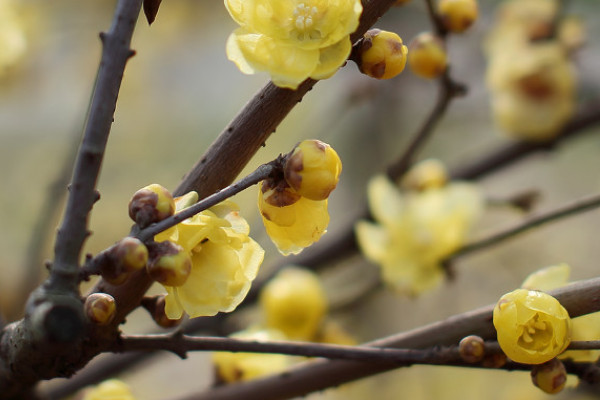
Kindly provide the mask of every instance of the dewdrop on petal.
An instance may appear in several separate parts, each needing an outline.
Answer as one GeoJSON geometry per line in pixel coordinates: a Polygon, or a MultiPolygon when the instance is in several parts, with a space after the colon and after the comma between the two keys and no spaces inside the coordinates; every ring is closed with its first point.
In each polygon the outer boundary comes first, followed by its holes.
{"type": "Polygon", "coordinates": [[[152,250],[153,253],[156,253],[147,265],[147,271],[151,278],[166,286],[181,286],[186,282],[191,271],[192,263],[190,256],[182,247],[172,242],[166,241],[157,244],[152,250]]]}
{"type": "Polygon", "coordinates": [[[137,191],[133,196],[129,204],[129,215],[142,229],[153,223],[158,222],[172,215],[175,210],[175,206],[173,198],[170,192],[165,188],[158,184],[151,184],[137,191]]]}
{"type": "Polygon", "coordinates": [[[366,32],[356,52],[356,56],[353,58],[357,63],[361,72],[371,77],[378,79],[390,79],[400,74],[404,69],[407,60],[408,48],[403,44],[402,39],[395,33],[376,29],[372,29],[366,32]]]}
{"type": "Polygon", "coordinates": [[[438,7],[438,14],[445,28],[454,33],[461,33],[471,26],[478,16],[478,6],[476,0],[439,0],[438,7]]]}
{"type": "Polygon", "coordinates": [[[84,305],[84,311],[90,321],[97,325],[107,325],[113,320],[116,312],[116,307],[115,300],[111,295],[104,293],[93,293],[86,297],[84,305]]]}
{"type": "Polygon", "coordinates": [[[412,40],[409,46],[409,52],[408,63],[411,70],[415,75],[428,79],[432,79],[437,77],[444,73],[447,67],[447,55],[443,41],[438,37],[429,32],[425,32],[420,34],[412,40]]]}
{"type": "Polygon", "coordinates": [[[289,267],[279,272],[262,290],[260,296],[260,305],[264,315],[267,327],[281,331],[291,340],[305,340],[310,341],[314,339],[328,309],[328,301],[318,276],[309,270],[289,267]]]}
{"type": "Polygon", "coordinates": [[[564,364],[558,359],[555,358],[543,364],[536,365],[532,368],[531,375],[532,381],[534,385],[546,393],[551,394],[555,394],[560,392],[564,389],[567,379],[567,373],[564,364]]]}
{"type": "Polygon", "coordinates": [[[300,142],[292,151],[284,166],[284,172],[285,180],[296,193],[311,200],[326,200],[337,185],[342,168],[341,160],[335,150],[329,145],[321,141],[313,139],[300,142]]]}
{"type": "Polygon", "coordinates": [[[565,308],[553,297],[543,292],[518,289],[502,296],[496,305],[493,312],[493,323],[497,333],[498,343],[505,354],[515,362],[530,364],[540,364],[550,360],[563,352],[571,341],[571,320],[565,308]]]}

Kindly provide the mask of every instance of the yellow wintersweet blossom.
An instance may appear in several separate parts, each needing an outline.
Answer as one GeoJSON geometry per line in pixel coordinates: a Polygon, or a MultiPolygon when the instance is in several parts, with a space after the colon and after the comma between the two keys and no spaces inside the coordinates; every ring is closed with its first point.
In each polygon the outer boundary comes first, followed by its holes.
{"type": "Polygon", "coordinates": [[[253,74],[259,71],[267,71],[271,76],[273,83],[280,87],[296,89],[301,82],[308,78],[323,79],[331,77],[348,57],[352,46],[349,35],[357,29],[362,9],[361,0],[225,0],[225,5],[230,15],[241,26],[229,36],[226,47],[227,56],[243,73],[253,74]]]}
{"type": "Polygon", "coordinates": [[[268,203],[266,199],[270,197],[274,189],[267,189],[264,193],[265,183],[261,182],[259,189],[259,207],[267,234],[276,246],[280,253],[284,255],[297,254],[318,240],[325,233],[330,219],[327,207],[328,199],[315,201],[298,195],[288,188],[282,192],[289,193],[298,199],[291,204],[280,207],[268,203]]]}
{"type": "Polygon", "coordinates": [[[15,3],[11,0],[0,0],[0,77],[7,69],[19,61],[25,52],[27,43],[21,20],[19,18],[15,9],[15,3]]]}
{"type": "MultiPolygon", "coordinates": [[[[244,218],[239,215],[239,209],[236,204],[230,201],[224,201],[196,215],[157,235],[155,239],[158,242],[168,240],[176,243],[190,253],[192,261],[191,273],[183,285],[176,287],[165,286],[167,293],[165,300],[165,313],[169,319],[179,319],[184,311],[191,317],[210,316],[220,312],[232,312],[246,296],[264,258],[264,250],[249,236],[249,226],[244,218]]],[[[174,200],[179,210],[183,204],[194,203],[198,196],[194,193],[174,200]]]]}
{"type": "Polygon", "coordinates": [[[502,296],[496,305],[493,312],[493,323],[497,333],[498,343],[505,354],[514,361],[527,364],[540,364],[550,360],[562,353],[571,342],[571,320],[565,308],[553,297],[543,292],[524,289],[518,289],[502,296]]]}
{"type": "MultiPolygon", "coordinates": [[[[529,275],[522,284],[523,289],[549,291],[569,284],[569,277],[571,268],[568,264],[562,263],[562,264],[546,267],[539,270],[529,275]]],[[[600,337],[600,312],[596,312],[571,319],[572,321],[572,332],[571,339],[575,341],[583,341],[598,340],[600,337]]],[[[570,359],[581,362],[596,362],[600,356],[600,350],[578,350],[576,351],[566,351],[559,357],[562,359],[570,359]]]]}
{"type": "Polygon", "coordinates": [[[83,400],[135,400],[128,386],[122,381],[115,379],[111,379],[101,383],[95,387],[86,391],[83,400]]]}
{"type": "Polygon", "coordinates": [[[315,338],[327,312],[328,302],[325,292],[317,275],[306,269],[295,267],[288,267],[277,274],[262,290],[260,296],[260,305],[264,315],[267,328],[276,329],[284,333],[289,339],[310,341],[315,338]]]}
{"type": "Polygon", "coordinates": [[[362,220],[356,224],[355,229],[359,246],[366,258],[376,263],[381,267],[384,282],[400,293],[415,295],[434,287],[441,282],[443,275],[442,261],[465,243],[469,230],[481,213],[483,206],[483,197],[479,189],[474,185],[462,182],[454,182],[442,187],[433,187],[417,192],[402,193],[390,180],[383,176],[377,176],[370,181],[368,187],[369,206],[376,223],[362,220]]]}
{"type": "MultiPolygon", "coordinates": [[[[215,352],[212,356],[213,363],[215,364],[217,371],[217,376],[223,381],[229,383],[252,380],[260,377],[274,374],[285,370],[291,366],[294,358],[286,355],[276,354],[247,353],[239,352],[235,353],[227,352],[215,352]]],[[[233,334],[229,337],[240,339],[251,340],[261,342],[266,342],[275,340],[279,341],[286,340],[286,337],[279,331],[271,329],[257,329],[251,328],[233,334]]]]}

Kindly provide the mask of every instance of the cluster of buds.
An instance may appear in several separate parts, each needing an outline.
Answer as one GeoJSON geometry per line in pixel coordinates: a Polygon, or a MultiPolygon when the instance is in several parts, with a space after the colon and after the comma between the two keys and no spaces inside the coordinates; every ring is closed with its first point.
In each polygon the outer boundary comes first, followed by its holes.
{"type": "Polygon", "coordinates": [[[268,234],[281,253],[285,255],[298,253],[304,248],[317,241],[326,230],[329,220],[329,215],[327,211],[327,199],[337,185],[342,168],[341,160],[333,148],[327,144],[317,140],[306,140],[299,143],[284,159],[283,173],[278,176],[269,178],[261,183],[259,193],[259,208],[268,234]]]}

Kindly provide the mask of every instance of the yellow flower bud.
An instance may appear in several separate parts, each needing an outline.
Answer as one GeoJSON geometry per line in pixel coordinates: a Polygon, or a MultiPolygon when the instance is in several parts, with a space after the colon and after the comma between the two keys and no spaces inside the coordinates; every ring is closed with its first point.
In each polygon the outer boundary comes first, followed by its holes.
{"type": "Polygon", "coordinates": [[[176,287],[181,286],[186,282],[191,271],[192,263],[190,256],[184,248],[170,241],[166,241],[157,244],[152,250],[154,256],[147,266],[147,271],[151,278],[164,285],[176,287]]]}
{"type": "Polygon", "coordinates": [[[286,268],[277,274],[263,289],[260,296],[260,304],[265,316],[267,327],[279,330],[292,340],[313,340],[322,321],[327,311],[328,303],[325,293],[317,276],[309,270],[297,268],[286,268]]]}
{"type": "Polygon", "coordinates": [[[440,0],[438,4],[438,13],[443,25],[451,32],[459,33],[463,32],[472,25],[477,18],[478,14],[478,6],[476,0],[440,0]]]}
{"type": "MultiPolygon", "coordinates": [[[[285,355],[277,354],[245,353],[217,352],[212,354],[212,359],[216,367],[218,378],[222,381],[228,383],[251,380],[260,377],[274,374],[282,371],[291,366],[293,358],[285,355]]],[[[286,338],[282,333],[276,330],[244,330],[231,335],[232,338],[251,340],[262,342],[277,340],[285,340],[286,338]]]]}
{"type": "Polygon", "coordinates": [[[174,200],[170,192],[165,188],[158,184],[151,184],[137,191],[129,202],[129,215],[142,229],[153,223],[158,222],[174,214],[175,208],[174,200]]]}
{"type": "Polygon", "coordinates": [[[567,379],[566,370],[564,364],[558,359],[555,358],[543,364],[536,365],[532,368],[531,375],[532,381],[534,385],[543,391],[549,394],[556,394],[564,389],[567,379]]]}
{"type": "Polygon", "coordinates": [[[91,293],[86,299],[84,305],[84,309],[87,316],[90,321],[97,325],[108,325],[113,319],[116,312],[116,307],[115,300],[111,295],[104,293],[91,293]]]}
{"type": "Polygon", "coordinates": [[[497,331],[498,342],[504,353],[514,361],[527,364],[540,364],[550,360],[564,351],[571,341],[571,320],[565,308],[553,297],[543,292],[518,289],[501,297],[493,311],[493,323],[497,331]]]}
{"type": "Polygon", "coordinates": [[[116,244],[115,253],[116,258],[121,262],[124,270],[127,271],[136,271],[145,267],[148,260],[148,251],[146,247],[139,239],[131,237],[125,237],[116,244]]]}
{"type": "Polygon", "coordinates": [[[387,31],[382,31],[378,29],[373,29],[366,32],[360,45],[357,51],[356,61],[361,72],[371,77],[378,79],[390,79],[401,73],[404,69],[407,60],[408,48],[403,43],[401,38],[395,33],[387,31]]]}
{"type": "Polygon", "coordinates": [[[416,190],[420,191],[432,188],[439,188],[444,186],[449,178],[445,166],[438,159],[426,159],[414,165],[404,176],[402,180],[402,186],[407,189],[416,190]]]}
{"type": "Polygon", "coordinates": [[[483,360],[485,356],[485,347],[483,339],[480,337],[475,335],[471,335],[462,339],[459,343],[459,355],[465,362],[470,363],[477,363],[483,360]]]}
{"type": "Polygon", "coordinates": [[[86,391],[83,400],[135,400],[128,386],[124,383],[116,379],[112,379],[105,381],[93,388],[86,391]]]}
{"type": "Polygon", "coordinates": [[[342,168],[342,164],[340,159],[335,150],[329,145],[318,140],[304,140],[297,145],[292,151],[284,165],[285,181],[300,195],[315,201],[327,199],[337,185],[342,168]]]}
{"type": "Polygon", "coordinates": [[[415,37],[409,46],[410,55],[408,59],[409,66],[414,74],[423,78],[432,79],[441,75],[447,69],[447,56],[444,44],[441,39],[429,32],[424,32],[415,37]]]}

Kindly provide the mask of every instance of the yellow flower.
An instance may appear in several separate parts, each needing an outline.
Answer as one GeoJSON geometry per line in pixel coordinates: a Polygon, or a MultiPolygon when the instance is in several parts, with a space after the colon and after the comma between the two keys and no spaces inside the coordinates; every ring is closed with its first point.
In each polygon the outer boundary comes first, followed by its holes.
{"type": "Polygon", "coordinates": [[[225,5],[230,15],[241,26],[229,36],[226,47],[228,58],[235,63],[243,73],[252,74],[258,71],[268,71],[274,83],[281,87],[296,89],[301,82],[308,78],[323,79],[331,77],[345,61],[351,50],[349,35],[357,29],[362,9],[361,0],[225,0],[225,5]]]}
{"type": "MultiPolygon", "coordinates": [[[[555,289],[564,286],[569,283],[570,266],[564,263],[543,268],[529,275],[522,284],[521,287],[526,289],[546,291],[555,289]]],[[[578,341],[582,341],[597,340],[600,336],[600,312],[596,312],[571,319],[572,329],[571,340],[578,341]]],[[[581,362],[596,362],[600,356],[600,350],[574,350],[565,352],[559,357],[562,359],[570,359],[581,362]]]]}
{"type": "Polygon", "coordinates": [[[260,304],[264,314],[267,327],[281,331],[289,338],[293,340],[304,340],[309,341],[314,339],[321,324],[327,312],[328,302],[326,295],[317,275],[306,269],[289,267],[278,273],[263,289],[260,296],[260,304]]]}
{"type": "MultiPolygon", "coordinates": [[[[165,313],[169,319],[179,319],[184,311],[192,317],[215,315],[219,312],[232,312],[246,296],[263,260],[264,250],[249,236],[249,227],[244,218],[240,216],[237,205],[230,201],[225,201],[186,220],[156,236],[156,241],[168,240],[178,244],[191,254],[192,268],[189,276],[182,286],[175,287],[165,286],[167,293],[165,300],[165,313]]],[[[185,202],[187,197],[176,199],[176,204],[185,202]]]]}
{"type": "Polygon", "coordinates": [[[299,253],[304,249],[320,239],[325,232],[329,222],[329,216],[327,208],[328,199],[316,201],[297,195],[290,187],[283,190],[287,197],[298,199],[290,204],[283,206],[271,205],[268,199],[275,194],[276,189],[268,189],[264,181],[259,186],[259,207],[265,227],[267,233],[281,254],[286,255],[299,253]]]}
{"type": "Polygon", "coordinates": [[[466,240],[469,229],[480,214],[483,206],[483,198],[477,187],[470,184],[459,182],[452,183],[440,188],[433,187],[420,192],[411,192],[404,194],[384,176],[372,178],[368,188],[369,203],[372,214],[377,222],[359,221],[355,228],[359,246],[366,258],[380,265],[384,282],[401,293],[418,294],[439,284],[443,276],[441,263],[444,259],[462,246],[466,240]]]}
{"type": "Polygon", "coordinates": [[[18,16],[12,0],[0,0],[0,78],[8,68],[16,64],[23,56],[27,47],[27,43],[21,21],[18,16]]]}
{"type": "Polygon", "coordinates": [[[553,297],[543,292],[522,289],[518,289],[501,297],[493,311],[493,323],[497,331],[498,342],[504,353],[514,361],[527,364],[540,364],[550,360],[563,352],[571,341],[571,320],[565,308],[553,297]]]}
{"type": "MultiPolygon", "coordinates": [[[[293,361],[293,357],[277,354],[216,352],[212,354],[212,359],[217,369],[218,377],[223,381],[228,383],[251,380],[256,378],[281,372],[291,366],[293,361]]],[[[249,329],[232,334],[230,337],[239,339],[252,340],[260,342],[265,342],[275,340],[284,340],[287,338],[282,333],[276,330],[257,330],[249,329]]]]}
{"type": "Polygon", "coordinates": [[[83,400],[135,400],[128,386],[124,383],[116,379],[112,379],[105,381],[93,388],[86,391],[83,400]]]}

